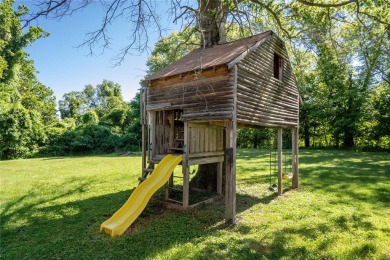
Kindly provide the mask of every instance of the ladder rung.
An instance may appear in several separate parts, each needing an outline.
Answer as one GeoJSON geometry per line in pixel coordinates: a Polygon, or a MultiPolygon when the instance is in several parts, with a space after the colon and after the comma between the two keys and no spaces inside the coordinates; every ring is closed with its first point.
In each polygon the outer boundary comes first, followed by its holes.
{"type": "Polygon", "coordinates": [[[153,172],[154,169],[146,168],[144,168],[143,171],[146,172],[153,172]]]}
{"type": "Polygon", "coordinates": [[[172,199],[169,198],[167,199],[166,200],[174,202],[180,204],[182,204],[182,201],[179,201],[172,199]]]}
{"type": "Polygon", "coordinates": [[[143,181],[147,179],[143,177],[139,177],[138,180],[142,182],[143,181]]]}

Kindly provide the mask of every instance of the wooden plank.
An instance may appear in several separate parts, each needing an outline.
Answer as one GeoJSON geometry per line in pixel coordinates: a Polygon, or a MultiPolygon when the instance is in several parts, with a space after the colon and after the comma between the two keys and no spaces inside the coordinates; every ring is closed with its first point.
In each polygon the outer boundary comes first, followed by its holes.
{"type": "Polygon", "coordinates": [[[219,136],[220,132],[219,129],[215,129],[215,151],[218,151],[219,149],[218,144],[219,146],[219,136]]]}
{"type": "Polygon", "coordinates": [[[212,163],[223,162],[224,160],[224,156],[216,156],[212,157],[202,158],[197,158],[189,159],[188,161],[188,165],[193,165],[208,164],[212,163]]]}
{"type": "Polygon", "coordinates": [[[253,124],[265,126],[276,127],[280,126],[281,127],[292,127],[297,125],[297,122],[284,121],[280,120],[269,120],[265,121],[263,120],[259,120],[253,117],[247,116],[247,114],[242,114],[239,110],[238,115],[238,121],[251,123],[253,124]]]}
{"type": "Polygon", "coordinates": [[[226,65],[220,65],[222,66],[217,66],[210,68],[204,70],[199,73],[199,70],[193,71],[191,71],[187,73],[183,73],[180,75],[176,75],[162,79],[163,78],[159,79],[151,80],[149,84],[153,87],[162,87],[183,82],[190,82],[199,79],[208,79],[213,77],[217,75],[218,76],[224,76],[228,75],[228,69],[226,65]]]}
{"type": "Polygon", "coordinates": [[[196,128],[192,127],[190,129],[190,140],[189,153],[195,153],[196,151],[195,147],[196,137],[196,128]]]}
{"type": "Polygon", "coordinates": [[[247,68],[240,66],[239,88],[245,86],[249,89],[256,93],[256,92],[261,91],[270,95],[280,95],[288,101],[295,103],[297,101],[293,99],[298,96],[298,94],[291,91],[289,84],[278,81],[273,81],[273,78],[262,79],[256,76],[257,72],[253,72],[251,68],[247,68]]]}
{"type": "MultiPolygon", "coordinates": [[[[264,78],[273,78],[273,70],[272,72],[273,64],[273,52],[267,52],[267,54],[263,52],[259,53],[256,51],[249,55],[246,59],[239,63],[240,66],[246,66],[251,68],[258,73],[262,73],[256,77],[264,78]]],[[[298,89],[292,73],[291,66],[287,57],[282,57],[286,61],[285,64],[283,74],[285,75],[283,78],[283,82],[290,84],[293,83],[292,88],[289,88],[289,91],[296,93],[298,93],[298,89]]]]}
{"type": "Polygon", "coordinates": [[[217,196],[217,197],[210,198],[200,202],[190,205],[189,208],[193,208],[201,206],[208,204],[210,204],[216,201],[222,200],[221,199],[222,197],[221,196],[217,196]]]}
{"type": "Polygon", "coordinates": [[[283,143],[282,136],[282,128],[278,128],[278,195],[282,195],[282,159],[283,159],[282,154],[282,148],[283,150],[282,143],[283,143]]]}
{"type": "Polygon", "coordinates": [[[174,145],[174,137],[175,139],[174,132],[174,113],[172,110],[169,114],[167,120],[168,118],[169,124],[169,134],[168,147],[173,147],[174,145]]]}
{"type": "Polygon", "coordinates": [[[218,156],[222,156],[224,155],[224,151],[222,150],[218,150],[220,151],[208,152],[192,153],[188,154],[188,158],[193,159],[193,158],[206,157],[218,156]]]}
{"type": "Polygon", "coordinates": [[[216,144],[216,129],[214,128],[215,129],[211,129],[210,134],[210,141],[211,151],[213,151],[213,152],[217,150],[216,147],[217,149],[216,144]]]}
{"type": "Polygon", "coordinates": [[[198,128],[194,128],[196,129],[196,133],[195,146],[195,152],[198,153],[196,152],[201,152],[200,149],[200,129],[198,128]]]}
{"type": "Polygon", "coordinates": [[[205,147],[204,149],[205,153],[211,152],[210,151],[210,129],[212,128],[207,127],[209,128],[206,128],[204,129],[205,133],[205,147]]]}
{"type": "Polygon", "coordinates": [[[195,114],[191,115],[191,117],[188,116],[188,117],[184,115],[183,118],[184,121],[190,120],[193,121],[203,121],[222,122],[223,120],[227,120],[232,119],[232,115],[226,114],[227,115],[223,115],[215,113],[216,114],[212,114],[205,116],[198,116],[195,114]]]}
{"type": "Polygon", "coordinates": [[[264,113],[271,115],[283,117],[284,116],[290,116],[294,118],[298,118],[298,108],[293,110],[282,109],[279,107],[275,106],[271,104],[267,104],[267,102],[257,102],[257,103],[247,99],[245,99],[245,96],[240,93],[238,93],[238,100],[237,102],[238,106],[246,108],[248,110],[256,111],[264,113]]]}
{"type": "Polygon", "coordinates": [[[156,116],[156,112],[151,112],[150,115],[151,120],[150,129],[150,150],[151,148],[150,154],[150,158],[154,158],[154,157],[156,154],[156,124],[155,120],[156,116]]]}
{"type": "Polygon", "coordinates": [[[190,127],[204,128],[209,129],[213,128],[220,129],[224,129],[223,123],[222,125],[214,124],[214,122],[207,121],[205,122],[197,122],[191,121],[189,122],[188,123],[190,127]]]}
{"type": "Polygon", "coordinates": [[[171,103],[156,103],[158,104],[148,105],[147,104],[146,108],[148,111],[165,110],[170,109],[171,105],[171,103]]]}
{"type": "Polygon", "coordinates": [[[205,129],[203,128],[198,128],[199,130],[199,152],[205,152],[205,129]]]}
{"type": "Polygon", "coordinates": [[[241,127],[239,128],[248,127],[260,127],[279,128],[279,127],[284,128],[290,128],[294,126],[296,126],[296,124],[292,125],[285,125],[270,123],[266,123],[257,121],[253,121],[249,119],[244,119],[239,116],[237,120],[237,124],[241,127]]]}
{"type": "Polygon", "coordinates": [[[243,69],[241,74],[240,72],[239,85],[239,89],[253,93],[257,96],[261,96],[266,95],[270,98],[275,98],[281,97],[282,101],[287,102],[296,103],[296,97],[299,95],[289,91],[285,85],[270,83],[270,79],[266,81],[260,80],[257,78],[250,78],[246,72],[243,69]]]}
{"type": "Polygon", "coordinates": [[[245,105],[240,103],[238,107],[239,107],[241,113],[247,113],[253,117],[260,118],[262,118],[266,120],[268,119],[275,120],[279,120],[295,122],[298,120],[297,115],[294,116],[290,115],[276,115],[270,112],[266,112],[261,110],[248,109],[245,105]]]}
{"type": "Polygon", "coordinates": [[[218,151],[223,150],[223,142],[224,138],[223,133],[224,135],[224,129],[219,129],[220,137],[219,144],[217,148],[218,151]]]}

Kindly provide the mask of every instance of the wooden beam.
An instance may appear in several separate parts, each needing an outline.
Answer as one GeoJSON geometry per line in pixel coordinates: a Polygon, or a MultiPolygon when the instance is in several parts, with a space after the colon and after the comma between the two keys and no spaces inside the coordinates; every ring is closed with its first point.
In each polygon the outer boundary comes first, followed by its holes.
{"type": "Polygon", "coordinates": [[[282,128],[278,128],[278,195],[281,195],[282,193],[282,157],[282,128]]]}
{"type": "Polygon", "coordinates": [[[296,127],[294,128],[293,129],[292,135],[293,137],[293,146],[292,148],[294,157],[293,158],[293,169],[292,187],[293,189],[297,189],[299,186],[299,134],[298,136],[299,129],[300,128],[296,127]]]}
{"type": "Polygon", "coordinates": [[[222,151],[217,151],[213,152],[208,152],[196,153],[192,153],[188,154],[188,158],[190,159],[197,158],[209,157],[218,156],[216,157],[221,156],[225,155],[224,154],[224,152],[222,151]]]}
{"type": "Polygon", "coordinates": [[[188,148],[189,140],[188,135],[189,137],[188,130],[188,123],[184,121],[184,136],[183,155],[182,167],[183,181],[183,206],[184,208],[188,208],[189,204],[189,175],[188,156],[188,148]]]}
{"type": "Polygon", "coordinates": [[[226,170],[225,171],[226,176],[225,185],[225,222],[228,224],[236,224],[236,158],[237,120],[237,67],[235,64],[234,69],[234,91],[235,95],[234,101],[233,120],[229,120],[225,121],[226,142],[225,155],[226,160],[225,163],[226,170]]]}
{"type": "Polygon", "coordinates": [[[152,111],[151,113],[150,111],[150,129],[149,144],[150,154],[149,159],[153,159],[156,153],[156,112],[152,111]]]}
{"type": "Polygon", "coordinates": [[[213,156],[215,157],[200,158],[188,159],[188,163],[189,167],[191,165],[208,164],[212,163],[223,162],[224,158],[223,156],[213,156]]]}
{"type": "MultiPolygon", "coordinates": [[[[141,120],[142,126],[141,124],[142,130],[142,169],[145,169],[146,167],[146,162],[147,158],[145,157],[147,156],[148,138],[147,134],[148,130],[147,123],[145,119],[146,118],[144,114],[146,112],[143,110],[145,99],[144,100],[145,95],[143,89],[141,92],[141,108],[143,112],[141,114],[141,120]]],[[[145,177],[143,176],[144,171],[142,171],[141,176],[141,177],[145,177]]]]}
{"type": "Polygon", "coordinates": [[[149,111],[161,110],[165,110],[170,109],[172,104],[170,103],[158,103],[160,104],[148,105],[146,106],[146,110],[149,111]]]}

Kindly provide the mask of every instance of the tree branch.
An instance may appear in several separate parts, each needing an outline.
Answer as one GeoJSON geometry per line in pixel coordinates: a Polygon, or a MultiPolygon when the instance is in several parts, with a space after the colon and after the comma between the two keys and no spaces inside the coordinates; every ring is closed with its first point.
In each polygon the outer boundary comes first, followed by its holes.
{"type": "Polygon", "coordinates": [[[358,0],[351,0],[339,3],[330,4],[318,3],[309,2],[304,0],[297,0],[297,2],[299,2],[305,5],[319,7],[327,8],[328,7],[339,7],[358,2],[358,0]]]}
{"type": "Polygon", "coordinates": [[[267,10],[272,16],[277,23],[280,29],[286,34],[288,38],[291,38],[291,36],[289,32],[283,27],[280,19],[278,15],[278,14],[267,5],[257,0],[249,0],[252,2],[261,6],[267,10]]]}

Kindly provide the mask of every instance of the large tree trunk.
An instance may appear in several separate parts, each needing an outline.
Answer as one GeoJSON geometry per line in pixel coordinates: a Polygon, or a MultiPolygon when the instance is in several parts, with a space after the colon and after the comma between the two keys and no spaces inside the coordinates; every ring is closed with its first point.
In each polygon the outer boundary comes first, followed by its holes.
{"type": "Polygon", "coordinates": [[[227,11],[221,0],[198,0],[199,10],[199,28],[201,32],[201,47],[211,47],[214,45],[221,44],[226,42],[226,27],[227,11]]]}
{"type": "MultiPolygon", "coordinates": [[[[199,10],[199,28],[201,32],[201,47],[207,48],[219,44],[226,43],[226,28],[227,8],[223,4],[223,0],[198,0],[199,10]]],[[[197,188],[212,191],[217,191],[217,162],[212,164],[199,165],[197,173],[191,181],[190,185],[197,188]]]]}
{"type": "Polygon", "coordinates": [[[217,168],[218,164],[217,163],[213,163],[211,164],[207,164],[199,165],[198,170],[196,174],[192,179],[190,183],[190,186],[209,191],[216,192],[217,190],[217,168]]]}

